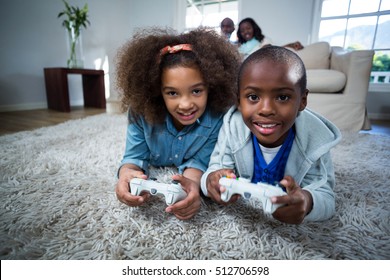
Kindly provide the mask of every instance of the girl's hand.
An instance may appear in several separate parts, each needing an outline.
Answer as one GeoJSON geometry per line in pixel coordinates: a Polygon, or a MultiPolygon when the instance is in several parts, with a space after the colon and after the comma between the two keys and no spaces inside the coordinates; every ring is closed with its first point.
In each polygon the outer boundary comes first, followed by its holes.
{"type": "Polygon", "coordinates": [[[301,188],[295,181],[291,176],[286,176],[279,182],[287,189],[287,195],[278,197],[271,198],[272,203],[285,204],[287,205],[279,208],[273,213],[273,217],[279,221],[291,224],[298,224],[302,223],[306,215],[311,211],[313,204],[312,196],[309,192],[301,188]]]}
{"type": "Polygon", "coordinates": [[[185,177],[182,175],[172,175],[172,179],[180,183],[185,191],[187,192],[187,197],[183,200],[179,201],[174,204],[167,207],[166,212],[174,214],[178,219],[185,220],[192,218],[199,210],[201,205],[200,196],[200,185],[190,179],[185,177]]]}
{"type": "Polygon", "coordinates": [[[118,200],[127,205],[133,207],[140,206],[149,198],[150,194],[145,192],[140,195],[142,196],[135,196],[131,194],[130,189],[130,183],[129,185],[131,179],[136,178],[147,179],[147,176],[140,170],[134,169],[134,167],[130,165],[125,165],[120,168],[119,174],[119,179],[115,189],[118,200]]]}
{"type": "Polygon", "coordinates": [[[219,180],[220,178],[225,176],[226,177],[236,178],[236,176],[231,169],[220,169],[209,174],[206,181],[207,189],[207,193],[210,198],[216,202],[223,205],[227,205],[235,202],[239,199],[240,195],[233,195],[229,201],[227,202],[222,201],[221,197],[221,193],[225,191],[227,189],[219,184],[219,180]]]}

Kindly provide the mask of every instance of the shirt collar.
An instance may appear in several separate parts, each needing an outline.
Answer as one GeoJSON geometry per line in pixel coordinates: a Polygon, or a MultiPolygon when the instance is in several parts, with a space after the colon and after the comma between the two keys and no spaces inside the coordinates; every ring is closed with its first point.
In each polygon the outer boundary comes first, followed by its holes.
{"type": "Polygon", "coordinates": [[[201,126],[209,128],[212,126],[212,120],[211,113],[207,107],[205,111],[199,119],[197,119],[196,123],[201,126]]]}

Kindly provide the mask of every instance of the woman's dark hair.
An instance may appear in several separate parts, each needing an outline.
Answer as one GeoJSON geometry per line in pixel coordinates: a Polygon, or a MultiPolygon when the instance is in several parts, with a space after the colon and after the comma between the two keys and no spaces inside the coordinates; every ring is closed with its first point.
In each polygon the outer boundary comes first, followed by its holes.
{"type": "Polygon", "coordinates": [[[203,79],[208,89],[208,108],[213,112],[222,113],[235,103],[236,97],[237,76],[240,62],[240,58],[237,49],[215,32],[201,28],[182,34],[178,34],[171,29],[149,28],[138,32],[118,51],[117,60],[116,86],[120,90],[123,111],[129,111],[130,115],[136,117],[142,116],[150,123],[160,123],[164,121],[167,111],[161,92],[161,76],[163,69],[175,67],[187,67],[199,69],[203,79]],[[185,50],[160,56],[160,50],[167,46],[173,46],[180,44],[191,44],[192,51],[185,50]]]}
{"type": "Polygon", "coordinates": [[[253,27],[254,33],[254,38],[256,38],[260,43],[264,38],[265,37],[263,34],[261,29],[257,23],[251,18],[246,18],[242,20],[241,20],[238,27],[237,35],[239,43],[242,44],[246,42],[246,41],[242,36],[240,30],[242,23],[249,23],[253,27]]]}

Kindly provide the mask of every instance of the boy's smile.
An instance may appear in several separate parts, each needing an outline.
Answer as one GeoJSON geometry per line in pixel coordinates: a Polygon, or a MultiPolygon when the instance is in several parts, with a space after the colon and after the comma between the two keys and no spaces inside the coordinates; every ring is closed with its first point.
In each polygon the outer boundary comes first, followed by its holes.
{"type": "Polygon", "coordinates": [[[307,104],[307,89],[303,94],[298,82],[299,78],[294,68],[287,63],[276,63],[265,60],[258,62],[252,62],[248,64],[241,76],[239,92],[239,106],[244,122],[262,145],[268,147],[276,147],[282,145],[288,134],[289,129],[293,126],[299,111],[303,111],[307,104]]]}
{"type": "Polygon", "coordinates": [[[177,130],[181,130],[184,126],[192,124],[199,118],[200,118],[206,109],[208,93],[208,90],[198,69],[186,67],[176,67],[165,69],[162,74],[162,93],[164,101],[168,111],[171,115],[175,126],[177,130]]]}

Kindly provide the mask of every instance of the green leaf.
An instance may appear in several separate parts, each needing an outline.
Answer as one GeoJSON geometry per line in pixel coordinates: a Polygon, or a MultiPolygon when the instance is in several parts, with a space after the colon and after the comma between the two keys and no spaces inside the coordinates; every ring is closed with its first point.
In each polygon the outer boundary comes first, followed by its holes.
{"type": "Polygon", "coordinates": [[[62,23],[63,26],[69,30],[73,27],[76,35],[80,34],[80,29],[82,26],[87,29],[87,24],[91,24],[90,23],[88,19],[88,4],[85,4],[83,8],[81,9],[78,7],[72,6],[68,4],[65,0],[63,0],[63,1],[65,5],[65,10],[61,11],[58,15],[57,18],[61,18],[61,17],[65,16],[65,18],[62,23]]]}

